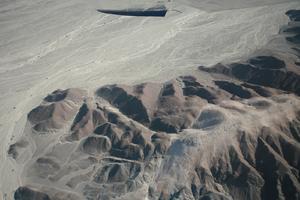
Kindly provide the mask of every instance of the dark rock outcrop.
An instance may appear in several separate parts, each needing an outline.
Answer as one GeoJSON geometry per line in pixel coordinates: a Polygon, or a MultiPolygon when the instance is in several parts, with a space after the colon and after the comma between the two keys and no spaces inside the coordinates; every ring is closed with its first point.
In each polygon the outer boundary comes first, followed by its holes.
{"type": "Polygon", "coordinates": [[[290,10],[286,12],[286,15],[289,16],[290,20],[293,21],[300,21],[300,10],[290,10]]]}
{"type": "Polygon", "coordinates": [[[293,36],[286,37],[287,41],[288,41],[294,44],[300,44],[300,34],[297,34],[293,36]]]}
{"type": "Polygon", "coordinates": [[[95,128],[94,133],[98,135],[102,135],[107,136],[110,140],[113,146],[118,145],[121,139],[121,135],[123,134],[121,130],[114,124],[107,122],[95,128]]]}
{"type": "Polygon", "coordinates": [[[156,146],[155,147],[154,153],[158,154],[162,154],[162,155],[166,153],[169,148],[171,144],[170,138],[167,134],[161,133],[158,133],[154,134],[151,138],[152,143],[156,146]]]}
{"type": "Polygon", "coordinates": [[[200,115],[198,119],[194,122],[193,127],[193,128],[200,129],[207,129],[211,128],[220,124],[225,120],[225,116],[219,111],[215,110],[203,110],[200,115]]]}
{"type": "Polygon", "coordinates": [[[54,91],[51,95],[50,93],[47,97],[44,98],[45,101],[50,102],[56,102],[61,101],[65,99],[68,93],[68,90],[58,90],[54,91]]]}
{"type": "Polygon", "coordinates": [[[131,163],[113,163],[115,164],[110,164],[103,167],[98,170],[93,180],[97,183],[112,183],[125,182],[129,180],[129,179],[133,179],[137,176],[138,176],[141,170],[141,166],[139,164],[131,163]]]}
{"type": "Polygon", "coordinates": [[[19,150],[24,148],[28,146],[30,144],[27,141],[21,140],[9,146],[8,153],[12,158],[17,159],[17,158],[19,154],[19,150]]]}
{"type": "Polygon", "coordinates": [[[37,191],[31,189],[27,187],[19,187],[16,191],[14,195],[14,199],[17,200],[50,200],[49,196],[47,194],[37,191]]]}
{"type": "Polygon", "coordinates": [[[150,122],[153,111],[153,107],[157,98],[159,94],[160,88],[160,84],[141,84],[133,87],[118,85],[112,85],[103,87],[97,90],[96,94],[101,97],[109,101],[113,105],[120,109],[120,111],[134,120],[146,125],[150,122]]]}
{"type": "Polygon", "coordinates": [[[282,69],[286,67],[285,62],[275,57],[271,56],[258,56],[253,58],[252,58],[248,61],[250,64],[255,66],[259,68],[266,69],[274,69],[274,70],[278,69],[282,69]]]}
{"type": "MultiPolygon", "coordinates": [[[[96,93],[99,96],[109,101],[112,105],[116,107],[124,114],[130,118],[147,126],[154,131],[177,132],[190,126],[196,116],[205,100],[211,101],[214,99],[213,95],[210,91],[203,88],[196,88],[194,93],[190,91],[191,87],[188,88],[188,82],[184,89],[181,85],[181,81],[177,80],[173,80],[164,84],[140,84],[132,87],[128,86],[116,85],[106,86],[99,89],[96,93]],[[202,96],[203,100],[199,101],[194,101],[195,98],[202,96]]],[[[193,81],[196,85],[197,81],[193,81]]]]}
{"type": "Polygon", "coordinates": [[[67,122],[73,118],[76,113],[78,109],[76,105],[77,104],[83,101],[87,94],[86,91],[78,89],[69,89],[64,91],[58,90],[47,96],[44,100],[41,105],[32,110],[28,115],[28,119],[31,123],[33,125],[33,129],[39,132],[48,132],[54,130],[61,129],[67,122]]]}
{"type": "Polygon", "coordinates": [[[257,85],[270,87],[296,93],[298,95],[300,95],[300,75],[293,71],[289,71],[285,66],[284,68],[283,62],[271,56],[271,57],[264,56],[264,58],[262,61],[262,57],[257,58],[252,58],[246,63],[235,63],[228,66],[223,65],[219,64],[211,68],[205,68],[201,67],[198,69],[214,73],[219,73],[236,78],[244,82],[257,85]],[[267,62],[264,64],[262,63],[267,62]]]}
{"type": "Polygon", "coordinates": [[[90,136],[84,140],[82,144],[82,151],[88,154],[96,155],[99,154],[104,153],[110,151],[111,147],[111,143],[109,139],[109,138],[102,136],[90,136]]]}
{"type": "Polygon", "coordinates": [[[265,88],[258,85],[248,84],[249,83],[244,83],[240,85],[246,88],[252,89],[254,91],[260,96],[265,97],[270,97],[272,96],[272,92],[269,90],[265,88]]]}
{"type": "Polygon", "coordinates": [[[144,160],[144,156],[143,149],[138,145],[130,143],[131,144],[127,144],[120,148],[116,148],[112,149],[111,154],[113,156],[119,157],[132,160],[137,160],[141,161],[144,160]]]}
{"type": "Polygon", "coordinates": [[[233,96],[237,96],[241,98],[247,99],[253,97],[253,94],[252,96],[251,92],[239,85],[237,85],[234,83],[226,81],[215,81],[215,84],[220,88],[232,94],[233,96]]]}
{"type": "Polygon", "coordinates": [[[87,136],[93,132],[95,128],[96,127],[100,124],[107,122],[108,118],[106,113],[102,110],[98,108],[94,108],[93,106],[89,105],[85,102],[80,108],[78,112],[75,117],[71,126],[71,130],[72,134],[71,134],[70,138],[74,140],[77,140],[83,137],[87,136]]]}

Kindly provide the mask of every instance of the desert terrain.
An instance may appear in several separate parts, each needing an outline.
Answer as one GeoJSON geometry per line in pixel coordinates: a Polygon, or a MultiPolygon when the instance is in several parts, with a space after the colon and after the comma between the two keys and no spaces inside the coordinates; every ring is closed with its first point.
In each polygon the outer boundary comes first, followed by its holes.
{"type": "Polygon", "coordinates": [[[267,0],[185,1],[181,0],[163,2],[168,11],[164,17],[123,16],[100,13],[98,9],[121,9],[147,6],[157,3],[152,1],[137,2],[131,1],[120,3],[109,1],[54,0],[50,1],[28,0],[12,1],[0,0],[0,153],[0,194],[2,199],[195,199],[300,199],[300,37],[300,5],[299,1],[267,0]]]}

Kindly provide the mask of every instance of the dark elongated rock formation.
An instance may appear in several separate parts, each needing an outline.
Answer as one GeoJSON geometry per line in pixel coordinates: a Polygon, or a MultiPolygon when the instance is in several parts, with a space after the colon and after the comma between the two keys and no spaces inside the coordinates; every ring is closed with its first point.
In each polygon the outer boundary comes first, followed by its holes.
{"type": "Polygon", "coordinates": [[[289,16],[290,20],[293,21],[300,21],[300,11],[298,10],[288,10],[290,11],[286,12],[286,15],[289,16]]]}
{"type": "Polygon", "coordinates": [[[237,63],[231,64],[227,66],[225,65],[219,64],[211,68],[206,68],[200,67],[199,69],[209,72],[222,74],[236,78],[244,82],[252,84],[265,86],[283,90],[295,93],[300,96],[300,75],[295,71],[289,70],[283,60],[281,60],[273,56],[259,56],[250,59],[244,63],[237,63]]]}
{"type": "Polygon", "coordinates": [[[129,9],[123,10],[116,10],[98,9],[97,11],[102,13],[116,15],[130,16],[145,17],[165,17],[165,16],[167,12],[168,11],[166,7],[162,5],[163,6],[157,6],[149,8],[144,9],[144,8],[129,9]]]}

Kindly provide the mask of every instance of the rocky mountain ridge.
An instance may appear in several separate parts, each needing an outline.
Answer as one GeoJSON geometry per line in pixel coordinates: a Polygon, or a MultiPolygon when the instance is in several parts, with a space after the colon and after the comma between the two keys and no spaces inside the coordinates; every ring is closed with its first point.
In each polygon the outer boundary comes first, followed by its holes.
{"type": "Polygon", "coordinates": [[[42,103],[28,114],[28,122],[22,139],[9,147],[8,154],[20,164],[24,166],[22,181],[23,185],[15,191],[15,199],[35,199],[39,200],[56,199],[193,199],[201,200],[214,199],[226,200],[233,199],[300,199],[300,94],[299,45],[298,40],[300,11],[295,10],[287,12],[291,22],[283,32],[288,32],[286,38],[296,55],[286,55],[276,51],[269,51],[263,55],[253,56],[244,62],[229,64],[218,64],[210,68],[202,67],[192,75],[182,76],[164,83],[143,83],[132,86],[115,84],[100,87],[93,95],[82,89],[57,90],[45,97],[42,103]],[[209,80],[202,80],[200,74],[207,73],[209,80]]]}

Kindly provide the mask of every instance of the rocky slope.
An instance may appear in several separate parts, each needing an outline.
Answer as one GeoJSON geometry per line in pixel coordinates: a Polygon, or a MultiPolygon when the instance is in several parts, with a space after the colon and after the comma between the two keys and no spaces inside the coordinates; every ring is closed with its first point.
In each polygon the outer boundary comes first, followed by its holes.
{"type": "Polygon", "coordinates": [[[258,199],[300,199],[300,92],[299,45],[298,40],[300,11],[294,10],[286,13],[292,21],[282,33],[289,43],[294,54],[285,54],[280,51],[267,51],[238,63],[226,64],[218,64],[210,68],[202,67],[192,75],[179,77],[163,83],[145,83],[134,85],[109,85],[100,87],[93,95],[82,89],[57,90],[47,96],[40,105],[33,109],[28,115],[28,121],[23,137],[9,148],[8,153],[23,169],[22,186],[16,189],[14,196],[16,200],[27,199],[45,200],[50,199],[193,199],[201,200],[258,199]],[[203,73],[207,73],[208,80],[201,79],[203,73]]]}

